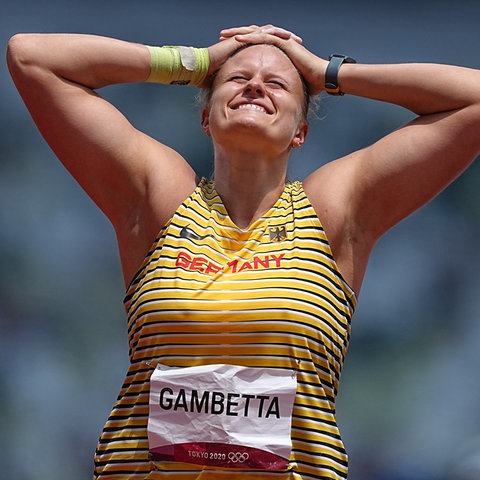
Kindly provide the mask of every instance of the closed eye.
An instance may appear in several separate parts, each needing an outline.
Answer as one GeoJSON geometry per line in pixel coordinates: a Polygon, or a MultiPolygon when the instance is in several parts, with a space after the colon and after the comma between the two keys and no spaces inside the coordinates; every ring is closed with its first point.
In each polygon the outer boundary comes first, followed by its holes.
{"type": "Polygon", "coordinates": [[[248,79],[246,77],[238,75],[232,77],[228,80],[240,83],[248,81],[248,79]]]}
{"type": "MultiPolygon", "coordinates": [[[[286,83],[281,80],[273,79],[269,80],[266,80],[264,83],[268,88],[276,90],[280,89],[287,90],[288,88],[286,83]]],[[[242,75],[234,75],[230,77],[229,76],[228,81],[240,84],[244,84],[250,81],[249,77],[242,75]]]]}
{"type": "Polygon", "coordinates": [[[282,89],[286,88],[283,82],[276,80],[271,80],[267,82],[267,84],[277,88],[282,88],[282,89]]]}

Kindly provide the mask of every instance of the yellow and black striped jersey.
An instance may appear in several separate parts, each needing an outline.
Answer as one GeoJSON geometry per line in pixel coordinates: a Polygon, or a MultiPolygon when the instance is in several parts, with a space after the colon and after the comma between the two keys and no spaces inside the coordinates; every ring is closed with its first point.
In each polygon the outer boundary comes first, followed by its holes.
{"type": "Polygon", "coordinates": [[[321,223],[307,197],[300,182],[288,183],[280,197],[269,211],[245,230],[238,228],[231,220],[212,181],[202,180],[192,195],[186,199],[160,233],[127,291],[125,299],[131,363],[119,396],[100,438],[95,457],[95,478],[104,479],[251,480],[345,479],[347,475],[347,458],[335,417],[335,402],[340,374],[349,341],[351,320],[356,304],[355,296],[339,272],[321,223]],[[292,452],[288,469],[284,471],[233,471],[182,463],[156,462],[149,457],[147,430],[150,374],[158,363],[178,367],[220,363],[253,367],[291,369],[297,372],[297,391],[294,403],[291,432],[292,452]]]}

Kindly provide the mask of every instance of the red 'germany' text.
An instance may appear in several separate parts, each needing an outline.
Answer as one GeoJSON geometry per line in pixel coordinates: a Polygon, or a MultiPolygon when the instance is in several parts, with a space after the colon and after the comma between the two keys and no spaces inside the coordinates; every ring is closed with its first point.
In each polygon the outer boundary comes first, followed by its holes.
{"type": "Polygon", "coordinates": [[[277,255],[273,254],[261,256],[254,256],[250,261],[245,261],[238,259],[233,260],[223,265],[216,264],[205,257],[199,256],[192,256],[185,252],[180,252],[176,259],[176,266],[190,270],[210,274],[214,274],[222,271],[228,273],[239,273],[243,271],[276,268],[280,268],[284,253],[277,255]]]}

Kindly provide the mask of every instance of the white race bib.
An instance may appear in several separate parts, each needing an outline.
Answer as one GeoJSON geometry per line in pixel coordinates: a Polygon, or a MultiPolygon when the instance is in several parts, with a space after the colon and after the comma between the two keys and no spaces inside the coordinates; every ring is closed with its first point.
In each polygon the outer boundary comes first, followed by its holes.
{"type": "Polygon", "coordinates": [[[148,430],[150,453],[155,461],[182,462],[227,468],[246,468],[276,470],[285,469],[289,461],[291,449],[291,418],[297,384],[295,372],[281,369],[255,368],[221,364],[182,368],[174,368],[158,365],[151,375],[148,430]]]}

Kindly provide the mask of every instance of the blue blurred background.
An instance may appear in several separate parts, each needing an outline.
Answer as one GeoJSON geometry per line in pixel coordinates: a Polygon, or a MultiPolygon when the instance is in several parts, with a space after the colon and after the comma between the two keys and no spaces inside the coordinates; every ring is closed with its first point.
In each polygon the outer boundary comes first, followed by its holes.
{"type": "MultiPolygon", "coordinates": [[[[127,365],[126,325],[122,302],[124,290],[112,227],[63,169],[38,134],[9,77],[4,62],[0,66],[0,409],[0,477],[18,480],[79,480],[91,477],[93,452],[99,433],[120,388],[127,365]]],[[[338,418],[350,456],[352,480],[478,480],[480,476],[480,255],[477,248],[480,231],[480,169],[478,162],[439,197],[391,231],[379,242],[368,270],[353,327],[352,341],[342,380],[338,406],[338,418]]],[[[319,55],[347,53],[366,63],[427,61],[457,64],[480,68],[480,3],[474,0],[360,1],[237,1],[111,1],[21,0],[1,2],[0,39],[4,48],[10,36],[19,31],[96,33],[148,44],[189,44],[203,47],[215,42],[222,27],[272,23],[291,29],[303,37],[305,45],[319,55]]],[[[211,147],[201,131],[194,89],[153,85],[114,86],[102,92],[139,128],[178,149],[204,175],[211,173],[211,147]]],[[[291,176],[300,179],[323,163],[372,142],[409,119],[411,114],[398,108],[347,96],[323,97],[306,144],[292,159],[291,176]]]]}

